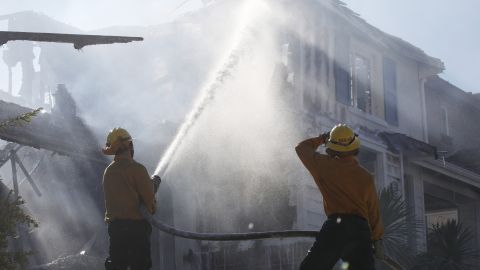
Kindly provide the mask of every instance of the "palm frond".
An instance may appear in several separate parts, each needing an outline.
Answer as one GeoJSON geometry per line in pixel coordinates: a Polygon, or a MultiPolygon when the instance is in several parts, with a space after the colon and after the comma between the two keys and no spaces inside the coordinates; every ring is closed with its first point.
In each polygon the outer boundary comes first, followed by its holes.
{"type": "Polygon", "coordinates": [[[0,122],[0,129],[2,128],[19,125],[23,123],[28,123],[44,109],[40,107],[30,112],[25,113],[10,119],[0,122]]]}
{"type": "Polygon", "coordinates": [[[428,270],[432,269],[439,270],[471,270],[476,269],[474,263],[479,257],[478,253],[472,245],[473,234],[468,228],[464,228],[461,223],[454,220],[448,220],[447,222],[435,224],[428,232],[428,251],[418,256],[415,264],[412,270],[428,270]]]}
{"type": "Polygon", "coordinates": [[[379,192],[379,197],[382,219],[384,226],[384,235],[383,239],[386,254],[397,261],[404,266],[408,266],[413,263],[414,255],[410,248],[408,246],[408,235],[413,232],[414,233],[420,231],[422,227],[422,222],[413,220],[409,218],[409,212],[405,203],[401,195],[397,193],[393,185],[390,185],[379,192]]]}

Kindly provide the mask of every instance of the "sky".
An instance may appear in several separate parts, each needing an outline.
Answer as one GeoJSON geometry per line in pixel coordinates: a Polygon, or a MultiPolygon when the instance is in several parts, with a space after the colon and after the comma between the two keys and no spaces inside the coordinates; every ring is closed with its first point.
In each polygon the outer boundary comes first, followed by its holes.
{"type": "Polygon", "coordinates": [[[480,0],[460,0],[456,1],[442,0],[404,0],[400,1],[392,0],[342,0],[354,11],[371,24],[383,31],[403,39],[423,50],[429,55],[441,59],[445,64],[446,70],[440,76],[467,92],[480,92],[480,70],[477,65],[480,61],[480,17],[477,13],[480,9],[480,0]]]}
{"type": "Polygon", "coordinates": [[[1,0],[0,15],[10,13],[27,10],[31,10],[45,14],[58,20],[84,30],[93,30],[114,25],[150,25],[170,21],[182,13],[197,9],[202,6],[202,1],[198,0],[102,0],[50,0],[46,1],[30,0],[1,0]]]}
{"type": "MultiPolygon", "coordinates": [[[[442,77],[468,92],[480,92],[480,70],[477,65],[480,61],[480,17],[477,12],[480,8],[480,0],[460,0],[456,1],[438,0],[404,0],[400,1],[388,0],[342,0],[354,11],[371,24],[388,33],[399,37],[422,49],[431,56],[439,58],[444,61],[446,69],[442,77]]],[[[92,30],[115,25],[152,25],[172,20],[183,13],[202,7],[202,0],[104,0],[50,0],[46,1],[30,0],[1,0],[0,15],[26,10],[31,10],[43,13],[56,19],[84,30],[92,30]]]]}

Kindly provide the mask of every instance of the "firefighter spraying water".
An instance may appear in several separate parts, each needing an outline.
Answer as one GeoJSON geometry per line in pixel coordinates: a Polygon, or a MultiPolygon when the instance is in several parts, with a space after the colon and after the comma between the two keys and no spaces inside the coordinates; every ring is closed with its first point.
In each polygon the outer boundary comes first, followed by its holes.
{"type": "Polygon", "coordinates": [[[150,255],[150,243],[151,225],[145,220],[140,211],[140,204],[145,206],[149,214],[155,213],[155,192],[161,180],[157,175],[150,179],[145,167],[133,159],[134,151],[132,137],[124,128],[115,128],[109,132],[106,141],[106,145],[101,151],[106,155],[115,155],[113,162],[106,168],[103,179],[103,184],[105,199],[105,220],[108,225],[108,233],[110,238],[109,255],[105,263],[106,269],[119,270],[128,268],[140,270],[148,269],[152,266],[150,255]]]}
{"type": "Polygon", "coordinates": [[[325,212],[328,217],[314,243],[301,265],[300,270],[327,270],[332,268],[340,258],[349,265],[349,269],[375,269],[373,254],[379,259],[383,260],[384,256],[382,238],[384,230],[380,215],[379,204],[373,178],[371,174],[359,165],[355,157],[359,152],[360,140],[353,130],[344,124],[334,126],[331,131],[314,138],[303,141],[296,147],[296,151],[301,161],[313,177],[315,182],[322,193],[325,212]],[[317,153],[317,148],[325,143],[327,155],[317,153]]]}
{"type": "MultiPolygon", "coordinates": [[[[338,244],[331,239],[326,239],[321,235],[330,234],[337,228],[319,231],[307,230],[291,230],[239,233],[200,233],[180,230],[165,224],[153,217],[153,208],[139,195],[136,204],[144,218],[141,222],[147,221],[150,225],[159,230],[175,236],[190,239],[216,241],[237,241],[259,239],[301,237],[316,237],[317,240],[301,266],[301,269],[330,269],[340,257],[349,262],[352,270],[359,266],[363,269],[373,269],[374,251],[377,259],[383,260],[394,269],[402,269],[399,265],[383,254],[381,238],[383,230],[378,211],[378,201],[376,197],[372,177],[357,165],[354,156],[358,151],[360,142],[351,129],[345,126],[338,126],[331,130],[331,139],[327,134],[302,142],[296,149],[303,163],[312,174],[324,196],[326,212],[330,217],[323,227],[332,225],[332,220],[339,221],[338,225],[333,225],[340,228],[335,233],[340,235],[341,240],[338,244]],[[358,179],[352,177],[341,179],[335,183],[335,173],[339,173],[349,166],[355,168],[362,176],[358,179]],[[321,163],[317,164],[318,157],[340,162],[336,168],[326,168],[321,163]],[[316,148],[327,142],[327,149],[331,149],[333,156],[329,157],[316,153],[316,148]],[[348,191],[341,186],[351,184],[353,188],[362,185],[369,188],[360,191],[348,191]],[[323,188],[324,184],[330,187],[333,182],[337,189],[323,188]],[[333,176],[327,179],[322,177],[328,172],[333,176]],[[335,251],[335,254],[326,254],[324,250],[335,251]],[[373,239],[375,244],[375,249],[371,246],[373,239]],[[345,238],[347,234],[355,237],[345,238]],[[332,249],[328,249],[329,245],[334,245],[332,249]],[[347,183],[346,181],[356,182],[358,183],[347,183]],[[370,196],[363,196],[366,192],[370,196]],[[369,198],[367,202],[362,198],[369,198]],[[346,164],[340,165],[344,160],[346,164]]],[[[196,104],[163,156],[155,172],[163,178],[168,174],[170,164],[175,157],[178,148],[216,94],[219,87],[229,77],[238,63],[239,56],[243,51],[243,45],[251,41],[245,38],[235,41],[232,49],[227,56],[226,64],[221,66],[212,83],[208,84],[198,99],[196,104]]],[[[246,29],[253,17],[249,16],[250,20],[246,20],[240,29],[246,29]]],[[[131,138],[129,133],[126,137],[125,146],[131,145],[131,138]]],[[[146,175],[145,169],[142,182],[146,183],[151,180],[146,175]]],[[[246,5],[246,10],[251,11],[251,5],[246,5]]],[[[154,177],[158,182],[161,177],[154,177]]],[[[151,233],[147,230],[146,236],[151,233]]],[[[149,269],[149,263],[147,268],[139,269],[149,269]]]]}
{"type": "Polygon", "coordinates": [[[149,236],[151,232],[151,226],[169,234],[188,239],[218,241],[233,241],[274,238],[307,237],[316,237],[316,241],[301,265],[299,269],[331,269],[339,258],[350,264],[350,269],[357,267],[365,267],[359,269],[374,269],[374,257],[383,261],[393,269],[403,269],[400,265],[384,254],[382,241],[383,227],[379,214],[378,201],[372,176],[357,164],[355,157],[359,150],[360,141],[355,133],[346,125],[337,125],[329,132],[302,142],[295,148],[302,162],[312,175],[323,195],[325,203],[325,209],[328,219],[324,224],[321,231],[294,230],[241,233],[198,233],[179,230],[155,219],[152,214],[156,211],[154,196],[161,181],[159,176],[149,177],[145,168],[133,160],[133,143],[130,135],[126,130],[119,128],[112,130],[108,136],[106,146],[103,150],[104,154],[115,155],[115,159],[105,172],[104,182],[106,209],[106,220],[109,225],[110,245],[110,256],[106,262],[107,269],[125,269],[115,267],[133,265],[137,265],[138,269],[150,269],[151,265],[149,236]],[[326,144],[328,155],[321,155],[315,151],[321,144],[326,144]],[[123,208],[130,211],[115,211],[123,208]]]}

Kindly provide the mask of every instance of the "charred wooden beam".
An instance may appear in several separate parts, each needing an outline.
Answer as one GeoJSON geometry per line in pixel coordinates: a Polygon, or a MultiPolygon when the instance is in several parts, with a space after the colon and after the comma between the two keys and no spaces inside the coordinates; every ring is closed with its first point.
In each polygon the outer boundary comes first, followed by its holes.
{"type": "Polygon", "coordinates": [[[34,32],[26,32],[4,31],[0,31],[0,46],[5,44],[9,41],[14,41],[18,40],[27,41],[48,42],[65,43],[69,43],[73,44],[75,49],[81,49],[85,46],[92,45],[106,44],[121,43],[127,43],[135,41],[142,41],[143,37],[114,36],[95,35],[73,34],[48,33],[34,32]]]}
{"type": "MultiPolygon", "coordinates": [[[[101,154],[100,147],[90,129],[85,125],[81,119],[75,116],[66,116],[58,112],[56,113],[42,113],[32,118],[31,122],[17,125],[0,128],[0,139],[31,147],[49,150],[64,155],[105,163],[106,161],[105,157],[101,154]]],[[[8,102],[0,101],[0,122],[10,119],[27,112],[32,111],[32,109],[8,102]]]]}

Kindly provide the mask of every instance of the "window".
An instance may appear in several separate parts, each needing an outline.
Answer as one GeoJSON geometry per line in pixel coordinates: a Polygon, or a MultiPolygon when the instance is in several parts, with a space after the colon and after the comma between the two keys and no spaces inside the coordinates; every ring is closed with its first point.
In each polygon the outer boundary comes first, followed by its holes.
{"type": "Polygon", "coordinates": [[[393,125],[398,126],[397,98],[397,86],[396,69],[396,65],[394,61],[388,58],[384,57],[383,60],[383,75],[384,91],[385,113],[385,119],[389,124],[393,125]]]}
{"type": "Polygon", "coordinates": [[[367,59],[360,56],[355,55],[352,60],[351,75],[351,105],[367,113],[372,114],[372,103],[370,71],[370,63],[367,59]]]}
{"type": "Polygon", "coordinates": [[[320,81],[322,78],[322,62],[324,58],[324,54],[323,51],[317,48],[314,45],[306,44],[304,46],[304,73],[302,85],[303,91],[303,103],[304,107],[309,111],[316,111],[320,110],[320,81]]]}
{"type": "Polygon", "coordinates": [[[345,44],[341,45],[336,45],[336,57],[334,75],[335,73],[335,82],[336,100],[341,103],[346,105],[355,107],[366,113],[371,114],[372,112],[372,101],[371,78],[371,67],[370,62],[367,58],[357,55],[350,55],[345,44]]]}
{"type": "Polygon", "coordinates": [[[402,172],[400,156],[388,153],[386,154],[387,158],[386,167],[387,184],[391,184],[397,194],[401,194],[403,193],[402,188],[402,172]]]}
{"type": "Polygon", "coordinates": [[[350,60],[349,59],[350,49],[349,38],[346,34],[338,33],[335,37],[335,63],[334,67],[335,87],[335,94],[337,102],[347,105],[351,106],[350,76],[349,71],[350,60]]]}
{"type": "Polygon", "coordinates": [[[369,171],[372,175],[376,175],[377,167],[377,153],[368,149],[365,148],[361,148],[358,155],[358,159],[360,164],[369,171]]]}

